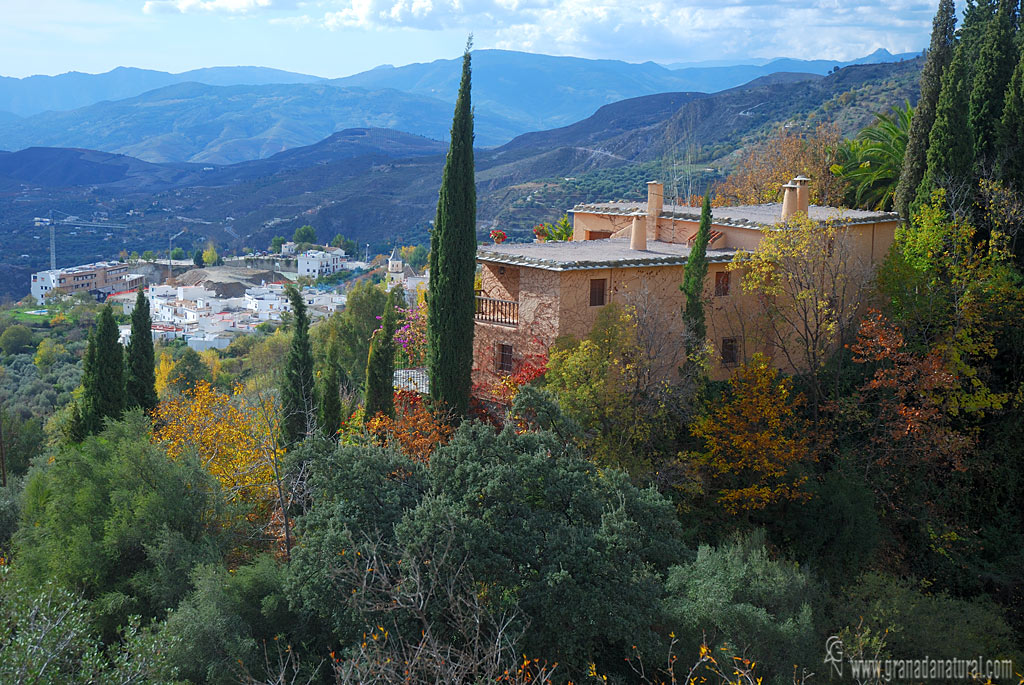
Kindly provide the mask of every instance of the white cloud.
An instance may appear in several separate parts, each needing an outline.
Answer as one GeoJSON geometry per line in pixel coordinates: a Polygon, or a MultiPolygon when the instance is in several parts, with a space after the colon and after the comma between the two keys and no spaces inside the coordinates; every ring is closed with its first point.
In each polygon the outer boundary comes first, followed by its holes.
{"type": "Polygon", "coordinates": [[[149,14],[164,12],[178,12],[182,13],[195,12],[212,12],[243,13],[255,10],[273,7],[273,0],[147,0],[143,6],[143,12],[149,14]]]}
{"type": "Polygon", "coordinates": [[[934,9],[933,3],[920,0],[876,0],[854,3],[837,0],[723,0],[717,7],[700,0],[330,0],[321,24],[330,29],[372,29],[407,28],[426,30],[464,29],[476,31],[478,46],[625,59],[710,59],[734,55],[845,59],[860,56],[882,46],[895,52],[920,49],[926,42],[934,9]]]}

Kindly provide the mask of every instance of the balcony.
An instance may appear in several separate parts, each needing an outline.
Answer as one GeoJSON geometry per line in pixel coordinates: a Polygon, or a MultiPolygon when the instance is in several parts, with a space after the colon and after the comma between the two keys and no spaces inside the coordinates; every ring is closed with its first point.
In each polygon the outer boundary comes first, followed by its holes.
{"type": "Polygon", "coordinates": [[[475,321],[510,326],[518,326],[519,303],[514,301],[495,299],[477,295],[475,306],[475,321]]]}

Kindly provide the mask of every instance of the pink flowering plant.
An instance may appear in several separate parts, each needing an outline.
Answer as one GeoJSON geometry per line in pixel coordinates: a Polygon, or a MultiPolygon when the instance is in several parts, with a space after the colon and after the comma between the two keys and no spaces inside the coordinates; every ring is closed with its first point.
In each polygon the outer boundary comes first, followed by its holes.
{"type": "Polygon", "coordinates": [[[504,242],[507,238],[506,234],[503,230],[499,229],[494,229],[490,231],[490,237],[495,244],[500,244],[504,242]]]}
{"type": "Polygon", "coordinates": [[[416,368],[426,365],[426,305],[425,301],[419,301],[414,307],[400,310],[402,323],[396,331],[395,336],[397,362],[400,368],[416,368]]]}

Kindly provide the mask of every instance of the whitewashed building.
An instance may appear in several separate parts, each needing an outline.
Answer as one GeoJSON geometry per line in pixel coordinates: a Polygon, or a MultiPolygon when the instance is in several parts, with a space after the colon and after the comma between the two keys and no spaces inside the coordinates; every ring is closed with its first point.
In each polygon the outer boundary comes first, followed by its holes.
{"type": "Polygon", "coordinates": [[[318,278],[332,274],[342,270],[346,257],[343,251],[329,252],[317,250],[310,250],[298,256],[298,275],[302,277],[318,278]]]}

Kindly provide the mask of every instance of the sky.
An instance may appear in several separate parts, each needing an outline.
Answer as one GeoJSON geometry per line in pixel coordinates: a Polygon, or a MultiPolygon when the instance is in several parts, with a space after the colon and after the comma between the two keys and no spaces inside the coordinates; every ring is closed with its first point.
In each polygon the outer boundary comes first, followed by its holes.
{"type": "Polygon", "coordinates": [[[883,47],[894,53],[918,51],[926,47],[937,0],[874,0],[866,3],[843,0],[99,0],[0,0],[0,75],[19,77],[75,71],[99,73],[122,65],[176,72],[202,67],[248,65],[271,67],[326,77],[346,76],[383,64],[399,65],[460,56],[468,33],[473,33],[476,48],[499,48],[557,55],[670,63],[784,57],[838,60],[858,58],[883,47]]]}

